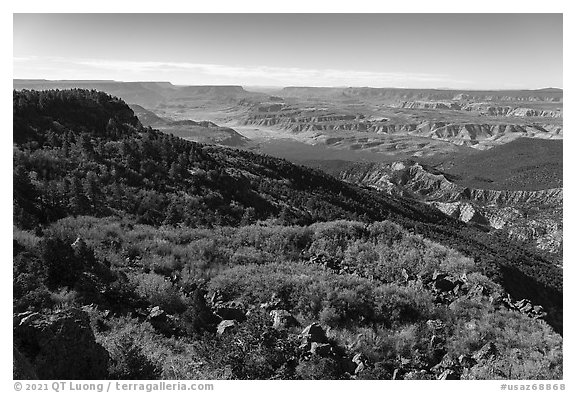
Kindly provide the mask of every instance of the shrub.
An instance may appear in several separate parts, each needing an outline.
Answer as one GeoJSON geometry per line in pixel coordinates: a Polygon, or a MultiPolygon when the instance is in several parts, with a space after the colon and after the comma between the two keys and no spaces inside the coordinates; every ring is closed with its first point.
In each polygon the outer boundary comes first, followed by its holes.
{"type": "Polygon", "coordinates": [[[173,284],[165,279],[165,278],[154,273],[133,275],[132,280],[136,285],[136,292],[139,296],[148,300],[152,305],[160,307],[168,313],[178,313],[182,312],[186,309],[185,304],[182,298],[182,294],[175,288],[173,284]]]}
{"type": "Polygon", "coordinates": [[[115,343],[116,347],[111,353],[111,360],[109,368],[110,377],[113,379],[126,380],[140,380],[159,379],[161,375],[161,369],[144,354],[142,349],[134,337],[123,336],[115,343]]]}
{"type": "Polygon", "coordinates": [[[375,310],[378,320],[383,322],[388,326],[395,326],[420,320],[427,319],[433,315],[434,307],[431,295],[426,291],[421,288],[413,287],[401,287],[393,284],[379,286],[376,292],[375,310]]]}

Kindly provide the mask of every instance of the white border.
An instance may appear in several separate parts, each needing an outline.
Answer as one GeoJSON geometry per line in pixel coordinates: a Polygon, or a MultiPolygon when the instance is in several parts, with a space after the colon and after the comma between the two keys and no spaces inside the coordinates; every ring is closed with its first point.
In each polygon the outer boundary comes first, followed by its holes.
{"type": "MultiPolygon", "coordinates": [[[[11,146],[12,134],[10,130],[12,77],[12,14],[23,12],[51,13],[56,12],[111,12],[130,13],[135,11],[148,13],[199,12],[253,13],[274,12],[356,13],[360,12],[415,13],[564,13],[564,71],[564,113],[564,144],[565,158],[564,167],[565,201],[564,208],[565,264],[565,299],[573,299],[575,294],[571,282],[574,278],[574,248],[571,243],[574,233],[574,182],[571,175],[576,167],[572,152],[574,145],[573,127],[574,79],[570,71],[576,69],[574,62],[574,42],[576,21],[570,1],[516,1],[486,0],[475,2],[437,0],[433,1],[413,0],[392,4],[361,0],[342,2],[313,2],[309,0],[293,0],[282,2],[274,2],[258,0],[233,0],[206,2],[164,0],[160,2],[148,3],[134,1],[102,0],[90,3],[66,0],[12,2],[2,5],[1,33],[3,54],[2,119],[7,123],[3,131],[1,148],[6,151],[1,155],[2,181],[5,191],[0,194],[2,221],[2,257],[1,272],[3,293],[2,304],[7,311],[11,309],[12,271],[11,267],[12,231],[12,178],[11,174],[12,160],[11,146]]],[[[483,392],[499,391],[500,382],[492,381],[427,382],[423,381],[359,381],[325,382],[305,381],[295,382],[265,381],[239,382],[215,381],[216,392],[236,390],[292,392],[296,389],[315,390],[326,388],[342,391],[348,390],[367,391],[408,391],[425,389],[433,391],[452,392],[460,391],[483,392]]],[[[567,391],[576,391],[576,380],[571,372],[574,368],[574,313],[571,301],[565,304],[564,333],[564,382],[567,391]]],[[[8,391],[13,391],[11,351],[12,334],[9,316],[1,325],[2,337],[6,338],[2,362],[2,377],[0,384],[8,391]]],[[[532,55],[537,56],[537,47],[532,55]]]]}

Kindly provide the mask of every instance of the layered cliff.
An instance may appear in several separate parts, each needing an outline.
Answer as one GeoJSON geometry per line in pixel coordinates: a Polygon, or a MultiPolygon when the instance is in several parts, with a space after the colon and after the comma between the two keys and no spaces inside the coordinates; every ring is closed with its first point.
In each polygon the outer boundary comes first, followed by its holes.
{"type": "Polygon", "coordinates": [[[309,97],[354,98],[389,101],[444,101],[448,100],[459,101],[467,100],[472,101],[497,101],[520,102],[562,102],[563,89],[517,90],[475,90],[423,89],[385,88],[353,87],[343,88],[286,87],[281,92],[281,96],[292,97],[309,97]]]}
{"type": "Polygon", "coordinates": [[[414,162],[396,162],[389,164],[355,164],[341,171],[338,176],[345,181],[372,187],[392,195],[408,196],[425,201],[453,218],[506,231],[512,238],[530,243],[541,249],[555,253],[561,252],[562,246],[562,216],[563,188],[556,188],[537,190],[498,190],[471,188],[457,184],[452,176],[414,162]]]}
{"type": "Polygon", "coordinates": [[[546,139],[563,139],[563,125],[554,123],[496,122],[476,122],[451,120],[441,121],[433,120],[401,121],[384,118],[373,119],[359,113],[342,113],[322,108],[298,108],[283,104],[255,106],[243,119],[242,124],[261,127],[273,127],[294,133],[313,132],[329,132],[348,131],[383,134],[406,135],[436,139],[464,146],[472,147],[482,150],[523,137],[546,139]]]}

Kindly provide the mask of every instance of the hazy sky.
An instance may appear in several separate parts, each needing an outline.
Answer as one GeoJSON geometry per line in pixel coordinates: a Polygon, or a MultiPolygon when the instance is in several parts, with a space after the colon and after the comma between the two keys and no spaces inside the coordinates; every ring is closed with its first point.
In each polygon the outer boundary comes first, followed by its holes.
{"type": "Polygon", "coordinates": [[[320,86],[433,87],[488,89],[562,87],[562,14],[14,14],[14,78],[69,79],[109,79],[127,81],[170,81],[176,84],[224,84],[278,86],[297,85],[320,86]]]}

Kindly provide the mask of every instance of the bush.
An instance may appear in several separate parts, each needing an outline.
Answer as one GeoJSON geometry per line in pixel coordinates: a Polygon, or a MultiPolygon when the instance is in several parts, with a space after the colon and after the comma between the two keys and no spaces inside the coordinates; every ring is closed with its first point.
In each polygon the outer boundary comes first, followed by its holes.
{"type": "Polygon", "coordinates": [[[401,287],[394,284],[389,284],[378,287],[376,294],[375,311],[377,314],[377,318],[388,326],[395,326],[416,321],[430,318],[433,314],[434,310],[433,300],[430,294],[422,288],[414,287],[401,287]]]}
{"type": "Polygon", "coordinates": [[[123,336],[116,343],[116,347],[111,353],[111,363],[109,367],[109,371],[111,379],[128,380],[148,380],[159,379],[161,375],[161,369],[144,354],[141,346],[137,344],[134,337],[123,336]]]}
{"type": "Polygon", "coordinates": [[[144,274],[146,273],[133,276],[131,280],[135,283],[137,295],[147,300],[152,306],[158,306],[168,313],[182,313],[186,308],[182,295],[174,285],[163,277],[153,273],[144,274]]]}

